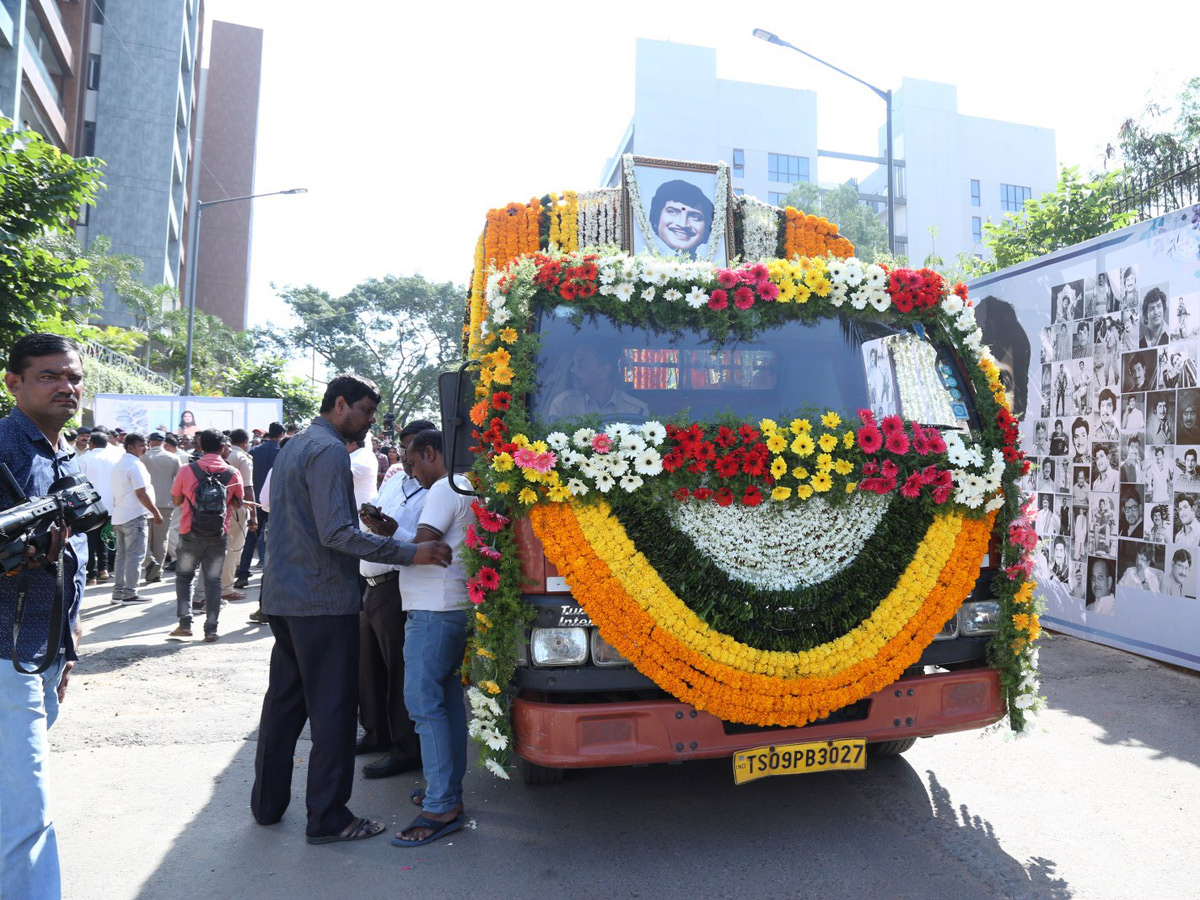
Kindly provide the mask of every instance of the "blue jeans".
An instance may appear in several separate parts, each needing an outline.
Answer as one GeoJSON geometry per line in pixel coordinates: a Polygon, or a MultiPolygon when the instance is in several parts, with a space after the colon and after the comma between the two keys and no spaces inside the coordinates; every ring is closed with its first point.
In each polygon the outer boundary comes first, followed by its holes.
{"type": "Polygon", "coordinates": [[[463,801],[463,783],[467,762],[467,724],[463,690],[459,673],[466,646],[467,612],[463,610],[444,612],[409,610],[405,630],[404,655],[405,668],[404,693],[406,706],[419,734],[426,789],[423,807],[427,812],[442,813],[451,811],[463,801]]]}
{"type": "Polygon", "coordinates": [[[113,600],[126,600],[136,596],[140,576],[141,566],[146,554],[147,546],[148,518],[139,517],[128,522],[113,526],[116,538],[115,581],[113,595],[113,600]]]}
{"type": "Polygon", "coordinates": [[[47,767],[48,754],[47,731],[57,717],[59,706],[56,692],[66,656],[62,654],[42,675],[26,675],[16,672],[9,659],[0,659],[0,896],[36,900],[61,897],[61,887],[56,834],[49,816],[47,767]]]}
{"type": "Polygon", "coordinates": [[[206,619],[204,629],[206,634],[216,634],[221,601],[221,581],[227,543],[227,536],[206,537],[198,536],[189,532],[180,535],[176,556],[176,586],[177,614],[181,625],[190,629],[192,621],[190,602],[195,571],[199,568],[204,582],[206,619]]]}

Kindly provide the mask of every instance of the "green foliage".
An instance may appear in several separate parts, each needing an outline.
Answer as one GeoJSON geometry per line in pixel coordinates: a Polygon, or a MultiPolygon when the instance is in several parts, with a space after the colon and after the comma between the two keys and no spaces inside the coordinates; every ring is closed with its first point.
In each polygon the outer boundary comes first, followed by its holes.
{"type": "Polygon", "coordinates": [[[365,281],[339,298],[315,287],[287,288],[279,292],[303,323],[293,328],[271,330],[271,339],[279,350],[303,353],[315,351],[335,372],[353,372],[374,379],[382,395],[381,408],[403,422],[419,414],[431,417],[437,408],[436,382],[438,375],[455,367],[461,362],[462,302],[467,290],[450,282],[434,283],[418,275],[401,277],[391,276],[365,281]]]}
{"type": "Polygon", "coordinates": [[[1035,199],[1026,200],[1023,210],[997,223],[987,222],[984,226],[984,243],[992,253],[992,259],[968,261],[970,276],[976,276],[1003,269],[1124,227],[1133,221],[1133,213],[1114,213],[1114,198],[1120,183],[1118,173],[1108,173],[1089,180],[1082,178],[1077,167],[1062,167],[1056,188],[1035,199]]]}
{"type": "Polygon", "coordinates": [[[1185,83],[1175,105],[1150,100],[1137,118],[1127,118],[1118,130],[1118,141],[1128,174],[1139,176],[1155,176],[1175,169],[1180,156],[1186,151],[1195,152],[1200,146],[1200,77],[1194,77],[1185,83]]]}
{"type": "Polygon", "coordinates": [[[99,184],[99,161],[91,159],[74,160],[46,142],[36,132],[15,130],[11,121],[0,117],[0,346],[7,346],[62,309],[64,299],[89,292],[94,283],[84,260],[60,257],[42,241],[47,232],[70,233],[83,204],[93,204],[99,184]]]}
{"type": "Polygon", "coordinates": [[[316,415],[320,401],[305,378],[282,374],[286,361],[279,357],[270,357],[260,360],[245,360],[225,386],[227,396],[282,399],[284,421],[304,422],[316,415]]]}
{"type": "Polygon", "coordinates": [[[875,261],[878,254],[887,251],[887,228],[873,210],[860,200],[857,188],[851,184],[844,184],[832,190],[823,190],[817,184],[800,182],[793,185],[783,204],[813,215],[820,215],[839,227],[839,233],[854,244],[856,257],[867,262],[875,261]]]}
{"type": "MultiPolygon", "coordinates": [[[[216,316],[196,310],[193,337],[193,358],[192,373],[194,394],[236,395],[227,388],[230,381],[236,378],[245,361],[253,355],[255,348],[254,336],[246,332],[235,331],[216,316]]],[[[185,380],[188,314],[186,310],[173,310],[163,314],[161,327],[152,346],[151,361],[154,369],[165,373],[173,380],[182,384],[185,380]]]]}

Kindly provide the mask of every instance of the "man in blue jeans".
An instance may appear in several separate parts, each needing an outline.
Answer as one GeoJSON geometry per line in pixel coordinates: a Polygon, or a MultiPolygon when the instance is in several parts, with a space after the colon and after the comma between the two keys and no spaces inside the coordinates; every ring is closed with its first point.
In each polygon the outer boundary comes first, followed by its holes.
{"type": "Polygon", "coordinates": [[[199,444],[203,454],[200,460],[183,467],[178,474],[172,487],[172,501],[182,512],[179,541],[176,553],[176,594],[179,625],[168,637],[174,640],[186,640],[192,637],[190,601],[195,570],[199,567],[204,582],[206,619],[204,628],[205,642],[212,643],[218,639],[217,627],[221,601],[221,580],[227,545],[227,537],[231,512],[243,499],[243,485],[239,473],[225,463],[221,456],[223,437],[220,432],[210,429],[199,433],[199,444]],[[224,517],[213,523],[200,507],[199,496],[202,480],[214,475],[225,488],[224,517]]]}
{"type": "MultiPolygon", "coordinates": [[[[31,568],[13,577],[0,577],[0,719],[0,897],[27,900],[57,900],[62,893],[55,828],[49,816],[47,731],[56,719],[77,656],[79,603],[84,591],[88,538],[78,533],[63,542],[56,566],[62,567],[64,618],[59,634],[50,633],[57,581],[54,568],[31,568]],[[18,594],[23,582],[27,595],[18,633],[14,630],[18,594]],[[48,662],[44,671],[37,673],[32,670],[48,662]]],[[[31,334],[18,340],[9,352],[5,382],[14,397],[16,408],[0,422],[0,458],[26,496],[46,496],[52,483],[66,475],[79,473],[73,449],[61,437],[62,427],[80,408],[83,391],[83,367],[75,343],[56,334],[31,334]]],[[[19,502],[0,481],[0,511],[19,502]]]]}
{"type": "MultiPolygon", "coordinates": [[[[422,814],[391,841],[398,846],[413,847],[429,843],[463,828],[463,784],[467,762],[467,723],[460,673],[466,645],[468,600],[465,572],[459,559],[468,524],[472,521],[471,496],[458,493],[451,487],[443,457],[442,432],[430,428],[415,435],[405,456],[411,461],[413,476],[428,491],[414,542],[443,541],[451,548],[453,561],[449,567],[415,566],[399,570],[400,592],[407,617],[404,645],[404,699],[419,736],[426,788],[413,796],[422,803],[422,814]]],[[[470,485],[462,475],[456,481],[463,491],[470,491],[470,485]]]]}

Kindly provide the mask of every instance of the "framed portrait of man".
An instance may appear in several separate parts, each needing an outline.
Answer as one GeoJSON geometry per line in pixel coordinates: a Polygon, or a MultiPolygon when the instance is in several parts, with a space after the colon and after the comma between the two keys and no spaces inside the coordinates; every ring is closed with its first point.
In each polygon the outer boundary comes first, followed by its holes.
{"type": "Polygon", "coordinates": [[[710,260],[719,265],[727,265],[733,231],[731,202],[727,194],[723,204],[717,201],[717,165],[635,156],[632,161],[636,186],[629,183],[628,172],[622,172],[622,213],[625,250],[636,253],[651,251],[666,255],[679,255],[688,259],[710,260]],[[714,219],[722,206],[725,211],[724,222],[719,223],[714,219]],[[640,205],[644,219],[634,207],[635,196],[640,205]]]}

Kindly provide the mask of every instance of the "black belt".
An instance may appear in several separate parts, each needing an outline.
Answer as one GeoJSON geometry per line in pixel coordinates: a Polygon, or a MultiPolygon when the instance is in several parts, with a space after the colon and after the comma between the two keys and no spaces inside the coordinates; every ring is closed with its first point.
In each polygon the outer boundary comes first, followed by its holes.
{"type": "Polygon", "coordinates": [[[375,587],[386,583],[398,578],[398,572],[393,570],[377,576],[364,576],[368,586],[375,587]]]}

